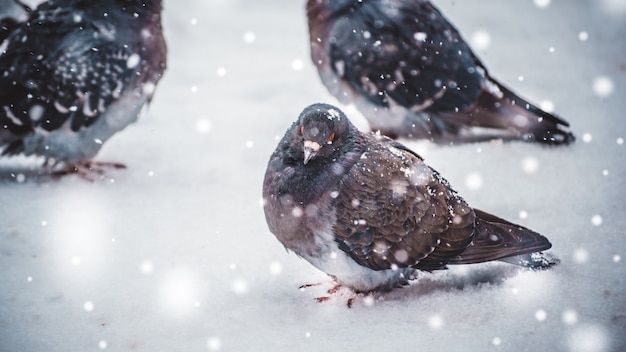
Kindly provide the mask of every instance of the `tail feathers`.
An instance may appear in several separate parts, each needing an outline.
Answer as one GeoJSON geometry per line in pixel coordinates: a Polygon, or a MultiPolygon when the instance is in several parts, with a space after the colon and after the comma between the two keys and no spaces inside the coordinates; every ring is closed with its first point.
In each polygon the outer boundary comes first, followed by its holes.
{"type": "Polygon", "coordinates": [[[23,141],[22,140],[18,140],[3,145],[3,144],[0,143],[0,156],[12,156],[17,155],[23,153],[24,149],[23,141]]]}
{"type": "Polygon", "coordinates": [[[480,95],[473,106],[463,111],[443,113],[441,114],[448,125],[458,125],[459,134],[463,134],[463,130],[468,125],[472,126],[467,131],[468,139],[473,139],[477,141],[495,138],[501,138],[507,140],[521,140],[551,145],[565,145],[575,141],[575,137],[569,128],[569,123],[556,115],[547,112],[521,98],[507,88],[493,81],[488,81],[491,87],[484,87],[480,95]],[[467,121],[469,116],[472,121],[467,121]],[[479,134],[476,130],[482,130],[479,134]]]}
{"type": "Polygon", "coordinates": [[[462,253],[448,262],[450,264],[467,264],[498,260],[533,268],[545,268],[558,263],[558,259],[548,257],[538,252],[551,248],[551,244],[547,238],[533,231],[482,211],[475,209],[476,217],[476,233],[471,245],[462,253]]]}
{"type": "Polygon", "coordinates": [[[498,87],[503,94],[499,105],[496,109],[501,111],[501,113],[507,117],[507,120],[511,121],[514,128],[526,135],[525,138],[534,141],[547,144],[568,144],[575,141],[575,137],[569,128],[569,123],[563,119],[553,114],[547,112],[530,103],[518,96],[506,87],[500,85],[498,87]]]}

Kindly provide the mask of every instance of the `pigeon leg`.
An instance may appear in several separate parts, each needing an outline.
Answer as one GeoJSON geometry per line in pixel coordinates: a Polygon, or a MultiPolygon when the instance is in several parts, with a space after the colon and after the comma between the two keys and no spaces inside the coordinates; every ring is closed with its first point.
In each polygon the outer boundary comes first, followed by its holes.
{"type": "MultiPolygon", "coordinates": [[[[320,303],[328,301],[334,296],[338,295],[343,296],[340,292],[343,286],[339,284],[337,284],[331,288],[327,290],[328,295],[324,296],[316,297],[315,300],[316,302],[320,303]]],[[[348,308],[352,308],[354,302],[361,294],[357,292],[350,290],[347,299],[346,304],[348,308]]],[[[304,285],[300,288],[308,287],[317,286],[321,284],[311,284],[309,285],[304,285]]]]}

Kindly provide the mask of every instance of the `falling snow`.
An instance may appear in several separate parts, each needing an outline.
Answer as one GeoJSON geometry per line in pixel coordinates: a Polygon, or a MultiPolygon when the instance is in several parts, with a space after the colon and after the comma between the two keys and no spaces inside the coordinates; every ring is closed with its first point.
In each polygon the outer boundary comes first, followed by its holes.
{"type": "Polygon", "coordinates": [[[600,76],[595,78],[592,85],[593,91],[598,97],[603,98],[607,98],[613,93],[614,89],[614,84],[613,80],[609,77],[605,76],[600,76]]]}
{"type": "Polygon", "coordinates": [[[205,134],[211,131],[212,128],[212,124],[210,120],[205,118],[201,118],[196,121],[196,130],[200,133],[205,134]]]}
{"type": "Polygon", "coordinates": [[[602,224],[603,220],[601,216],[599,215],[594,215],[591,219],[591,223],[596,226],[600,226],[602,224]]]}
{"type": "Polygon", "coordinates": [[[243,38],[244,42],[249,44],[254,43],[256,39],[256,35],[255,33],[251,31],[248,31],[244,33],[243,38]]]}
{"type": "Polygon", "coordinates": [[[292,65],[291,66],[294,71],[301,71],[304,67],[304,63],[302,60],[298,59],[292,61],[292,65]]]}
{"type": "MultiPolygon", "coordinates": [[[[606,331],[601,327],[593,325],[584,325],[575,329],[569,333],[568,342],[569,351],[574,352],[602,352],[609,351],[610,343],[606,331]]],[[[614,346],[619,348],[615,350],[621,350],[625,346],[614,346]]]]}
{"type": "Polygon", "coordinates": [[[146,260],[140,263],[139,269],[142,274],[148,275],[152,273],[154,269],[154,267],[151,261],[146,260]]]}
{"type": "Polygon", "coordinates": [[[578,315],[576,311],[567,309],[569,310],[564,311],[562,315],[562,322],[568,325],[573,325],[577,323],[578,321],[578,315]]]}
{"type": "Polygon", "coordinates": [[[283,267],[281,263],[279,262],[274,262],[270,264],[269,268],[269,272],[273,275],[278,275],[282,273],[283,269],[283,267]]]}
{"type": "Polygon", "coordinates": [[[222,342],[219,338],[215,337],[212,337],[207,340],[207,347],[209,351],[217,351],[221,350],[222,346],[222,342]]]}
{"type": "Polygon", "coordinates": [[[490,47],[491,43],[491,36],[488,31],[482,30],[478,30],[472,34],[471,39],[471,43],[473,48],[480,51],[484,51],[488,49],[490,47]]]}
{"type": "Polygon", "coordinates": [[[428,323],[429,326],[434,329],[438,329],[444,326],[444,321],[441,316],[437,315],[436,315],[429,318],[428,323]]]}
{"type": "Polygon", "coordinates": [[[543,321],[546,320],[547,316],[546,310],[540,309],[536,311],[534,317],[535,315],[535,319],[539,321],[543,321]]]}
{"type": "Polygon", "coordinates": [[[580,264],[585,264],[589,261],[589,257],[590,257],[589,253],[586,249],[582,248],[581,248],[574,250],[573,258],[574,262],[580,264]]]}
{"type": "Polygon", "coordinates": [[[527,174],[532,174],[536,173],[539,169],[540,165],[539,161],[534,157],[527,157],[522,160],[522,167],[523,171],[527,174]]]}
{"type": "Polygon", "coordinates": [[[248,284],[245,280],[241,279],[237,279],[233,282],[232,287],[232,289],[235,294],[239,295],[243,295],[249,292],[249,286],[248,284]]]}
{"type": "Polygon", "coordinates": [[[471,190],[476,191],[482,188],[483,184],[483,178],[481,174],[477,172],[473,172],[473,173],[468,174],[465,179],[466,186],[471,190]]]}

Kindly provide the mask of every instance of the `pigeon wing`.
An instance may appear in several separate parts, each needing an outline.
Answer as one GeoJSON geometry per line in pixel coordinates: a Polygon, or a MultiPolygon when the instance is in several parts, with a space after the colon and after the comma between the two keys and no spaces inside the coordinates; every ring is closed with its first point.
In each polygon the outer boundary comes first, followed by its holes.
{"type": "Polygon", "coordinates": [[[0,77],[0,103],[3,108],[0,112],[0,123],[17,135],[23,135],[33,132],[37,127],[51,132],[67,124],[68,129],[75,131],[88,126],[95,122],[111,103],[118,99],[122,92],[137,75],[141,58],[132,54],[130,47],[116,44],[113,39],[115,29],[110,25],[86,22],[82,20],[80,13],[56,8],[43,10],[31,18],[28,23],[15,30],[7,39],[7,46],[0,56],[0,67],[4,68],[0,77]]]}
{"type": "Polygon", "coordinates": [[[398,105],[416,111],[459,111],[472,104],[480,93],[486,70],[463,40],[458,32],[429,1],[415,1],[409,2],[391,1],[391,5],[382,5],[377,2],[361,2],[352,11],[335,20],[330,36],[329,52],[331,68],[356,91],[378,106],[387,107],[398,105]]]}
{"type": "Polygon", "coordinates": [[[361,265],[377,270],[391,269],[395,266],[432,269],[444,267],[448,260],[458,255],[471,243],[473,235],[474,214],[471,208],[449,187],[448,183],[422,161],[417,155],[386,137],[372,135],[366,135],[367,150],[341,181],[336,211],[337,221],[335,232],[339,247],[361,265]]]}

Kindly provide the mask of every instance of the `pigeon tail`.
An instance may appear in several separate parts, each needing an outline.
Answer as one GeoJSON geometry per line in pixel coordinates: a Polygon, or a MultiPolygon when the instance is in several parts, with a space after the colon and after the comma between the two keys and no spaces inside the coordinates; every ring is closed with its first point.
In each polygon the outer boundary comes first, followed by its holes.
{"type": "MultiPolygon", "coordinates": [[[[489,80],[481,92],[475,103],[465,111],[441,113],[442,117],[449,123],[453,125],[459,125],[461,131],[465,125],[485,129],[484,139],[489,139],[495,136],[507,140],[521,140],[531,142],[536,142],[548,145],[566,145],[575,141],[575,137],[569,128],[569,123],[556,115],[547,112],[530,103],[499,83],[489,80]],[[472,119],[470,124],[467,120],[469,115],[472,119]]],[[[476,138],[480,141],[480,134],[472,133],[476,138]]]]}
{"type": "Polygon", "coordinates": [[[470,246],[459,255],[451,259],[447,264],[467,264],[498,260],[535,269],[547,268],[559,262],[557,258],[539,252],[549,249],[552,245],[547,238],[533,231],[482,211],[475,209],[476,219],[476,234],[470,246]]]}

